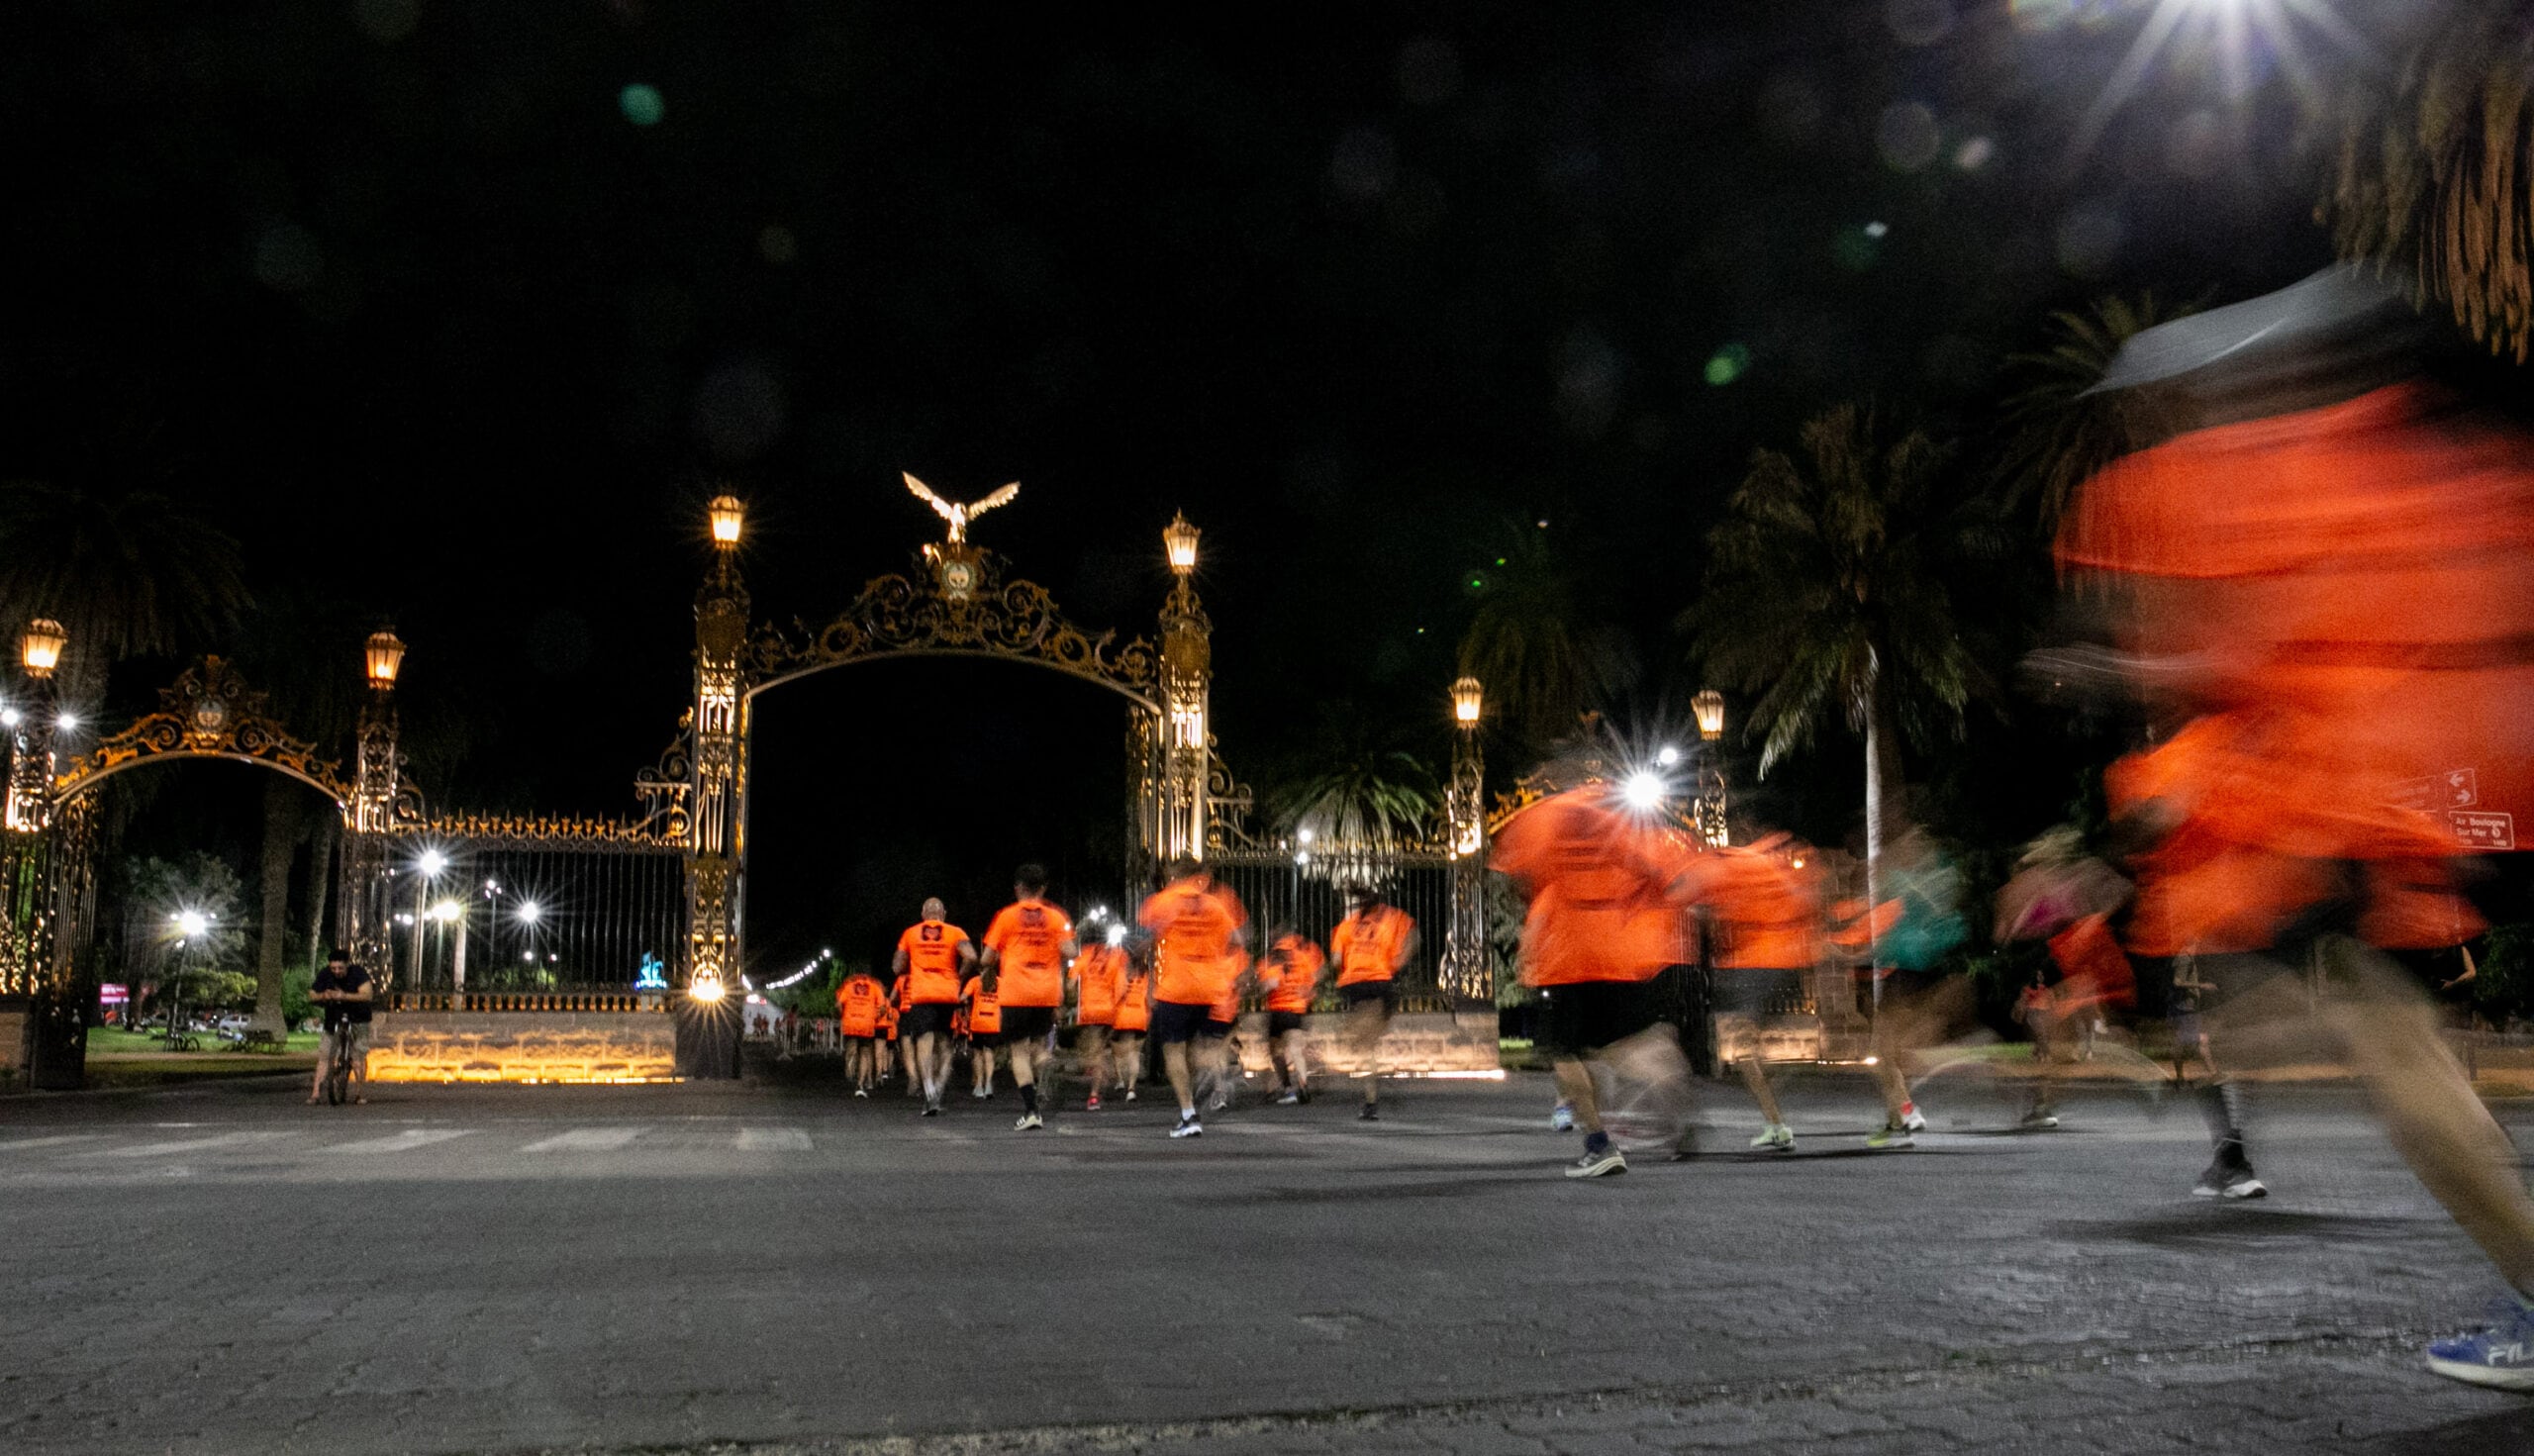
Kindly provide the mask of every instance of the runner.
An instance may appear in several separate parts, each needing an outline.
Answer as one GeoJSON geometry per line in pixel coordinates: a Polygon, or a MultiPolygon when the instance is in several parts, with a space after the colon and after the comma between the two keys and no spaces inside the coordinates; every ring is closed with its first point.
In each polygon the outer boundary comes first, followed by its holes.
{"type": "Polygon", "coordinates": [[[1065,963],[1079,951],[1072,922],[1061,909],[1044,899],[1047,877],[1044,868],[1033,863],[1020,866],[1015,877],[1016,902],[999,913],[986,932],[983,962],[987,987],[1000,1002],[1003,1040],[1024,1111],[1015,1123],[1016,1130],[1043,1129],[1034,1077],[1037,1059],[1052,1033],[1056,1012],[1063,1002],[1065,963]]]}
{"type": "Polygon", "coordinates": [[[884,1044],[876,1048],[884,1076],[895,1075],[904,1080],[909,1098],[918,1095],[917,1081],[912,1074],[911,1044],[901,1038],[901,1025],[907,1005],[906,998],[911,986],[910,977],[900,976],[893,981],[889,999],[881,1014],[880,1032],[884,1044]]]}
{"type": "Polygon", "coordinates": [[[845,1071],[856,1099],[867,1099],[876,1079],[876,1043],[882,1013],[888,1008],[889,994],[869,972],[857,970],[840,984],[836,993],[840,1032],[844,1045],[845,1071]]]}
{"type": "Polygon", "coordinates": [[[978,1100],[990,1100],[993,1094],[995,1048],[1003,1043],[1004,1028],[999,999],[981,975],[970,975],[962,986],[961,1012],[971,1064],[973,1097],[978,1100]]]}
{"type": "Polygon", "coordinates": [[[1275,936],[1270,953],[1261,964],[1261,979],[1267,992],[1268,1045],[1277,1080],[1277,1103],[1293,1105],[1309,1101],[1306,1019],[1316,1001],[1326,958],[1317,943],[1290,929],[1275,936]]]}
{"type": "Polygon", "coordinates": [[[1108,1080],[1111,1036],[1125,987],[1128,956],[1124,948],[1126,929],[1122,923],[1111,923],[1104,941],[1084,947],[1073,963],[1069,973],[1075,987],[1077,1011],[1077,1052],[1090,1086],[1085,1110],[1095,1112],[1102,1108],[1102,1091],[1108,1080]]]}
{"type": "MultiPolygon", "coordinates": [[[[1666,896],[1681,866],[1678,852],[1621,808],[1610,785],[1584,781],[1520,810],[1497,835],[1490,866],[1514,878],[1530,900],[1521,941],[1521,979],[1544,994],[1537,1043],[1552,1054],[1559,1087],[1587,1135],[1584,1154],[1565,1171],[1570,1179],[1624,1174],[1627,1163],[1605,1129],[1588,1059],[1654,1026],[1659,1018],[1648,985],[1666,966],[1682,961],[1681,915],[1666,896]]],[[[1577,783],[1582,772],[1553,765],[1542,776],[1577,783]]]]}
{"type": "Polygon", "coordinates": [[[2481,927],[2456,891],[2459,825],[2404,807],[2407,784],[2458,765],[2479,765],[2482,806],[2524,806],[2534,795],[2534,725],[2501,706],[2534,700],[2534,442],[2504,415],[2472,411],[2409,370],[2403,356],[2421,324],[2401,279],[2335,267],[2279,293],[2149,329],[2122,344],[2100,388],[2148,386],[2207,424],[2114,462],[2088,481],[2063,523],[2056,550],[2064,568],[2121,607],[2114,662],[2143,700],[2188,722],[2105,777],[2138,878],[2131,950],[2190,958],[2224,999],[2201,1015],[2220,1066],[2257,1043],[2327,1036],[2363,1075],[2394,1149],[2496,1268],[2508,1291],[2483,1329],[2428,1345],[2429,1368],[2457,1380],[2534,1394],[2534,1205],[2515,1151],[2441,1037],[2433,1005],[2385,950],[2450,947],[2481,927]]]}
{"type": "Polygon", "coordinates": [[[1144,1045],[1151,1015],[1151,976],[1148,967],[1126,941],[1126,927],[1120,923],[1112,926],[1110,944],[1125,954],[1122,985],[1117,1001],[1111,1038],[1117,1074],[1125,1089],[1124,1102],[1135,1103],[1144,1064],[1144,1045]]]}
{"type": "Polygon", "coordinates": [[[1193,1085],[1190,1044],[1202,1034],[1213,1008],[1236,981],[1246,937],[1246,913],[1235,896],[1216,883],[1210,871],[1196,861],[1184,858],[1172,863],[1169,884],[1143,902],[1137,922],[1151,933],[1156,970],[1150,1028],[1162,1046],[1165,1069],[1179,1108],[1179,1118],[1169,1135],[1175,1139],[1203,1135],[1193,1085]]]}
{"type": "Polygon", "coordinates": [[[1763,1032],[1766,1019],[1803,1008],[1808,998],[1804,977],[1819,961],[1821,905],[1814,856],[1785,833],[1772,833],[1748,844],[1722,846],[1693,856],[1673,892],[1696,906],[1704,920],[1713,980],[1718,1048],[1730,1056],[1763,1117],[1763,1129],[1749,1144],[1761,1151],[1792,1151],[1796,1141],[1767,1075],[1763,1032]]]}
{"type": "Polygon", "coordinates": [[[1228,1108],[1237,1064],[1232,1060],[1231,1041],[1240,1016],[1244,988],[1250,979],[1251,964],[1245,951],[1234,951],[1234,974],[1226,981],[1219,996],[1209,1006],[1207,1018],[1194,1044],[1197,1090],[1202,1108],[1212,1113],[1228,1108]]]}
{"type": "Polygon", "coordinates": [[[1346,1039],[1358,1059],[1365,1090],[1359,1119],[1378,1120],[1379,1043],[1399,1004],[1395,976],[1415,952],[1419,934],[1413,919],[1383,901],[1376,886],[1356,886],[1348,891],[1349,914],[1330,932],[1329,954],[1339,968],[1335,987],[1345,1003],[1346,1039]]]}
{"type": "Polygon", "coordinates": [[[959,1001],[964,972],[976,961],[975,947],[964,930],[946,922],[943,903],[936,898],[924,902],[922,921],[903,931],[893,957],[893,969],[906,987],[907,1008],[902,1018],[902,1038],[913,1043],[911,1083],[920,1081],[926,1116],[939,1116],[951,1058],[951,1017],[959,1001]]]}

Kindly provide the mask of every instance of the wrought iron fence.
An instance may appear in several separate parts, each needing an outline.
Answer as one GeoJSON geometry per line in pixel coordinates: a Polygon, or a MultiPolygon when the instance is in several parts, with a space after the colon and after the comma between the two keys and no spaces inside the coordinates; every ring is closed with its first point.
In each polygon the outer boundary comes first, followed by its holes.
{"type": "Polygon", "coordinates": [[[681,854],[676,847],[565,841],[544,844],[512,839],[489,841],[437,840],[427,849],[408,845],[391,881],[393,986],[404,993],[443,995],[587,993],[632,995],[649,979],[666,988],[686,937],[681,854]]]}
{"type": "MultiPolygon", "coordinates": [[[[1415,922],[1419,931],[1417,948],[1396,978],[1404,1011],[1451,1011],[1454,1005],[1439,981],[1452,908],[1452,866],[1442,852],[1349,847],[1339,850],[1218,850],[1207,861],[1218,881],[1239,896],[1248,912],[1255,945],[1262,950],[1279,930],[1295,927],[1325,947],[1332,929],[1346,915],[1345,895],[1352,886],[1370,885],[1415,922]]],[[[1333,993],[1324,990],[1320,1010],[1336,1010],[1339,1005],[1333,993]]]]}

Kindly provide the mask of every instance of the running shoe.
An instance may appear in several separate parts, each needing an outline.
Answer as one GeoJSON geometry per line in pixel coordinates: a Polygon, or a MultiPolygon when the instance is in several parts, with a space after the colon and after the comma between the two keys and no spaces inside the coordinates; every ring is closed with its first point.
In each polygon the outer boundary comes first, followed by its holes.
{"type": "Polygon", "coordinates": [[[1901,1129],[1910,1132],[1926,1130],[1928,1126],[1927,1120],[1916,1108],[1913,1102],[1903,1104],[1900,1124],[1901,1129]]]}
{"type": "Polygon", "coordinates": [[[1206,1110],[1210,1112],[1219,1112],[1227,1109],[1230,1101],[1228,1093],[1223,1091],[1217,1091],[1207,1104],[1206,1110]]]}
{"type": "Polygon", "coordinates": [[[1359,1113],[1359,1120],[1368,1121],[1376,1121],[1380,1119],[1376,1104],[1367,1103],[1363,1105],[1359,1113]]]}
{"type": "Polygon", "coordinates": [[[1016,1120],[1015,1129],[1021,1131],[1040,1129],[1044,1126],[1042,1116],[1034,1112],[1025,1113],[1016,1120]]]}
{"type": "Polygon", "coordinates": [[[1565,1168],[1565,1177],[1572,1179],[1592,1178],[1624,1173],[1628,1169],[1623,1155],[1613,1144],[1597,1152],[1588,1150],[1575,1162],[1565,1168]]]}
{"type": "Polygon", "coordinates": [[[2036,1109],[2023,1115],[2019,1122],[2019,1127],[2029,1130],[2043,1130],[2054,1129],[2059,1126],[2059,1120],[2053,1113],[2036,1109]]]}
{"type": "Polygon", "coordinates": [[[2221,1158],[2211,1164],[2192,1190],[2195,1197],[2237,1200],[2265,1198],[2269,1192],[2248,1164],[2221,1158]]]}
{"type": "Polygon", "coordinates": [[[1889,1123],[1867,1136],[1866,1144],[1870,1149],[1882,1150],[1910,1148],[1914,1146],[1914,1139],[1909,1128],[1904,1125],[1889,1123]]]}
{"type": "Polygon", "coordinates": [[[1574,1112],[1570,1104],[1560,1103],[1553,1110],[1549,1118],[1549,1126],[1552,1131],[1563,1132],[1572,1130],[1575,1124],[1574,1112]]]}
{"type": "Polygon", "coordinates": [[[2502,1298],[2491,1303],[2486,1323],[2479,1330],[2432,1342],[2427,1349],[2427,1363],[2432,1372],[2466,1383],[2511,1392],[2534,1393],[2534,1305],[2517,1298],[2502,1298]]]}
{"type": "Polygon", "coordinates": [[[1091,1112],[1101,1111],[1102,1105],[1102,1099],[1096,1092],[1089,1095],[1086,1104],[1086,1111],[1091,1112]]]}
{"type": "Polygon", "coordinates": [[[1129,1088],[1125,1094],[1124,1102],[1131,1103],[1137,1101],[1137,1093],[1135,1089],[1129,1088]]]}
{"type": "Polygon", "coordinates": [[[1276,1100],[1278,1105],[1289,1106],[1298,1105],[1302,1100],[1300,1093],[1289,1089],[1279,1095],[1276,1100]]]}
{"type": "Polygon", "coordinates": [[[867,1099],[869,1095],[867,1089],[856,1088],[853,1092],[853,1097],[857,1099],[867,1099]]]}
{"type": "Polygon", "coordinates": [[[982,1087],[972,1088],[972,1097],[977,1100],[989,1100],[993,1094],[990,1089],[982,1087]]]}
{"type": "Polygon", "coordinates": [[[1170,1137],[1175,1139],[1202,1136],[1204,1130],[1198,1117],[1193,1115],[1185,1115],[1169,1132],[1170,1137]]]}
{"type": "Polygon", "coordinates": [[[931,1117],[940,1116],[942,1111],[940,1105],[936,1102],[927,1102],[921,1115],[926,1117],[931,1117]]]}
{"type": "Polygon", "coordinates": [[[1773,1122],[1766,1125],[1761,1134],[1751,1139],[1749,1146],[1754,1150],[1773,1151],[1793,1151],[1795,1140],[1790,1126],[1783,1123],[1773,1122]]]}

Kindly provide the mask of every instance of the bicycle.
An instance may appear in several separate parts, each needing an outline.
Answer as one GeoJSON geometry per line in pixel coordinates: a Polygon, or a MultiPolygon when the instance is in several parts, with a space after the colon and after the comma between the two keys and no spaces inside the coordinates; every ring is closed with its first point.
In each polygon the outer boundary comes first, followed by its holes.
{"type": "Polygon", "coordinates": [[[353,1046],[354,1039],[345,1028],[339,1028],[328,1036],[328,1058],[323,1085],[325,1097],[330,1106],[341,1106],[347,1098],[354,1059],[353,1046]]]}

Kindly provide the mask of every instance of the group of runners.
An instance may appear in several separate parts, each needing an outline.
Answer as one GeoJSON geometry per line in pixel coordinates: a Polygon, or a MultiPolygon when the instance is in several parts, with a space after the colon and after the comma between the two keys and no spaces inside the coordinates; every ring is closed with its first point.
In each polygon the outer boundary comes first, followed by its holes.
{"type": "Polygon", "coordinates": [[[1023,1103],[1016,1131],[1044,1128],[1043,1078],[1051,1064],[1059,1019],[1071,1003],[1076,1059],[1087,1085],[1084,1111],[1098,1112],[1113,1089],[1135,1102],[1150,1040],[1179,1111],[1170,1137],[1202,1136],[1202,1111],[1227,1107],[1238,1072],[1230,1043],[1252,993],[1262,1006],[1274,1100],[1286,1106],[1310,1100],[1312,1067],[1306,1018],[1331,988],[1345,1009],[1344,1029],[1363,1089],[1360,1118],[1379,1120],[1379,1041],[1399,1004],[1398,979],[1417,950],[1414,921],[1369,886],[1353,889],[1325,951],[1300,927],[1278,927],[1254,956],[1247,913],[1237,896],[1195,861],[1180,861],[1134,918],[1084,929],[1047,897],[1047,874],[1037,864],[1023,864],[1015,875],[1015,901],[996,914],[981,939],[949,922],[941,900],[927,899],[893,950],[888,983],[864,971],[848,976],[835,993],[848,1076],[855,1098],[868,1098],[894,1070],[928,1117],[941,1115],[956,1056],[968,1058],[971,1097],[989,1098],[1000,1058],[1023,1103]]]}

